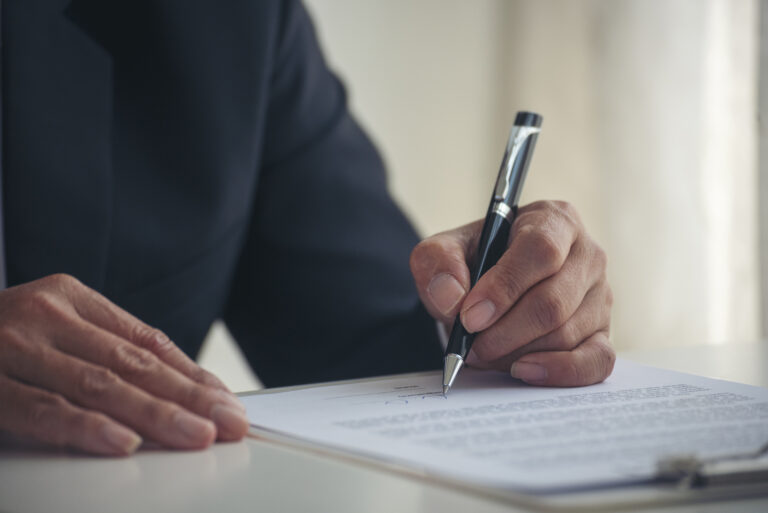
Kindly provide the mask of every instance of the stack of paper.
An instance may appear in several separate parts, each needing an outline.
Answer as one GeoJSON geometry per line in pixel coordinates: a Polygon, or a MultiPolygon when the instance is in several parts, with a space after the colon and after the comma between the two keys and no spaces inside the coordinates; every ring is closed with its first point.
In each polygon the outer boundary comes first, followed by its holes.
{"type": "Polygon", "coordinates": [[[619,361],[612,376],[603,383],[583,388],[541,388],[524,385],[505,374],[464,369],[447,398],[441,394],[441,373],[428,373],[264,393],[243,397],[250,421],[255,426],[328,447],[421,469],[432,474],[510,490],[537,492],[580,489],[654,480],[658,460],[673,455],[695,454],[700,457],[749,453],[768,442],[768,389],[721,381],[619,361]]]}

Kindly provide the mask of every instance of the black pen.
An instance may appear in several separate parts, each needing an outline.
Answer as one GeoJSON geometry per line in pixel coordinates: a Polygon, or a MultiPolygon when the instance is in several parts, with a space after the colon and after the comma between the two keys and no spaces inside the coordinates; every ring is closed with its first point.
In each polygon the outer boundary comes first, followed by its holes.
{"type": "MultiPolygon", "coordinates": [[[[507,248],[510,229],[517,213],[518,202],[529,164],[542,122],[542,117],[536,113],[520,111],[517,115],[509,136],[501,166],[481,234],[471,276],[471,287],[475,285],[482,275],[496,263],[507,248]]],[[[472,345],[475,335],[466,331],[458,315],[452,329],[445,353],[442,394],[447,394],[454,382],[472,345]]]]}

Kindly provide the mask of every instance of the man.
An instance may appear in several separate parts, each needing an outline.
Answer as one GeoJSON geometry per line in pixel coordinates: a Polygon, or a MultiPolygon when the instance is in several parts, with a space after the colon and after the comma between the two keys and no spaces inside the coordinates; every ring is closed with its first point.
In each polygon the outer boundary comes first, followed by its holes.
{"type": "Polygon", "coordinates": [[[387,193],[382,165],[373,147],[348,113],[343,88],[325,66],[306,13],[298,2],[104,1],[3,0],[3,216],[8,289],[0,292],[0,431],[100,454],[123,455],[133,452],[144,438],[172,448],[202,448],[216,440],[239,440],[248,428],[240,405],[218,380],[191,361],[213,320],[223,318],[261,379],[269,386],[438,368],[442,356],[434,319],[449,325],[458,314],[468,329],[479,333],[468,364],[505,370],[528,383],[556,386],[585,385],[603,380],[612,370],[614,354],[608,342],[611,295],[605,274],[605,255],[586,233],[572,207],[564,203],[542,202],[522,207],[502,260],[470,291],[467,265],[477,244],[480,222],[419,241],[387,193]]]}

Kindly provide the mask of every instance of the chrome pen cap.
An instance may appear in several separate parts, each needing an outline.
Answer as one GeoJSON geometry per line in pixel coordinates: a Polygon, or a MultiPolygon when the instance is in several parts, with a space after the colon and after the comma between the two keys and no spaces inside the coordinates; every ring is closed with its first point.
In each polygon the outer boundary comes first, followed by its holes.
{"type": "Polygon", "coordinates": [[[495,203],[502,203],[512,208],[516,207],[519,201],[519,194],[522,188],[514,186],[525,179],[533,148],[537,139],[543,119],[541,115],[531,112],[522,111],[518,112],[510,133],[491,202],[492,208],[495,203]],[[517,191],[516,197],[512,197],[513,191],[517,191]]]}

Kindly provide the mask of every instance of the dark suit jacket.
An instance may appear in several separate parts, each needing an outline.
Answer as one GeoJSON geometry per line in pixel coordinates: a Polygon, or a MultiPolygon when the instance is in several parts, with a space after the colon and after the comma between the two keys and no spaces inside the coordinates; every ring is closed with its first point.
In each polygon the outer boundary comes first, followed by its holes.
{"type": "Polygon", "coordinates": [[[344,88],[325,65],[306,12],[300,3],[253,0],[102,1],[3,0],[4,122],[4,218],[9,282],[14,285],[57,272],[69,273],[167,334],[194,356],[213,320],[223,318],[261,379],[270,386],[440,367],[440,352],[433,322],[421,308],[408,268],[408,256],[418,238],[388,194],[381,159],[347,110],[344,88]]]}

